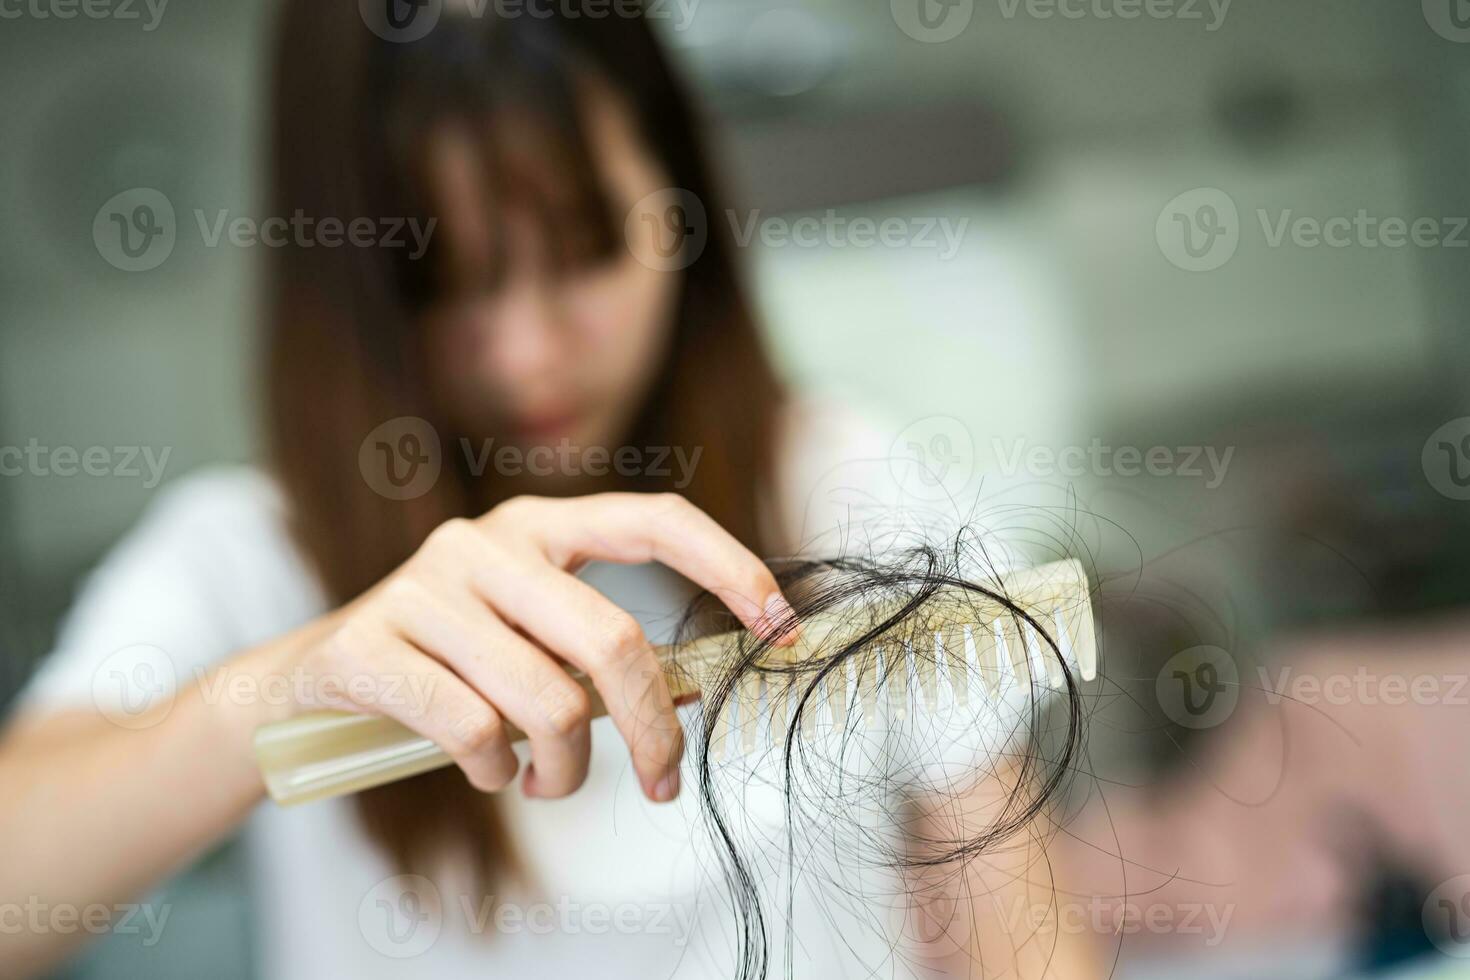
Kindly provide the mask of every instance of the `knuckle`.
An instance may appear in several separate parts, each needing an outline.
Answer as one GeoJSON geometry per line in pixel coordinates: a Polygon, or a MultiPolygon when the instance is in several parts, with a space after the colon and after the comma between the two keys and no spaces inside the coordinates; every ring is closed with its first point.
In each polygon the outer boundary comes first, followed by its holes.
{"type": "Polygon", "coordinates": [[[558,737],[566,737],[575,733],[591,719],[591,698],[584,689],[569,681],[555,681],[545,687],[537,699],[537,714],[544,733],[558,737]]]}
{"type": "Polygon", "coordinates": [[[504,724],[498,716],[490,712],[475,712],[465,716],[453,725],[451,734],[461,752],[478,753],[503,744],[505,736],[504,724]]]}
{"type": "Polygon", "coordinates": [[[527,495],[518,495],[501,502],[486,513],[485,520],[491,523],[514,525],[527,517],[528,513],[536,508],[543,498],[527,495]]]}
{"type": "Polygon", "coordinates": [[[432,551],[447,550],[459,550],[478,533],[474,522],[464,517],[456,517],[443,522],[430,533],[426,541],[426,547],[432,551]]]}
{"type": "Polygon", "coordinates": [[[683,496],[672,492],[659,494],[653,510],[655,525],[662,533],[657,536],[666,539],[682,539],[686,545],[701,546],[710,546],[721,533],[719,525],[702,510],[683,496]]]}
{"type": "Polygon", "coordinates": [[[381,595],[381,601],[386,609],[396,612],[420,608],[429,601],[428,591],[415,579],[406,575],[398,575],[385,582],[381,595]]]}
{"type": "Polygon", "coordinates": [[[686,521],[700,512],[686,497],[674,492],[661,492],[654,495],[653,503],[657,510],[667,519],[686,521]]]}
{"type": "MultiPolygon", "coordinates": [[[[355,618],[342,624],[313,649],[304,666],[325,684],[362,672],[372,672],[381,660],[379,649],[382,639],[382,630],[376,622],[355,618]]],[[[345,690],[336,692],[345,696],[345,690]]]]}
{"type": "Polygon", "coordinates": [[[360,617],[355,617],[344,622],[329,634],[314,651],[316,661],[319,666],[329,669],[336,669],[360,659],[363,651],[369,649],[376,631],[360,617]]]}
{"type": "Polygon", "coordinates": [[[608,617],[606,624],[593,653],[593,658],[600,667],[613,666],[627,662],[641,652],[647,644],[642,628],[633,616],[620,610],[608,617]]]}
{"type": "Polygon", "coordinates": [[[643,727],[632,741],[630,749],[637,765],[647,770],[661,770],[679,761],[683,753],[684,742],[681,729],[676,725],[670,728],[655,725],[643,727]]]}

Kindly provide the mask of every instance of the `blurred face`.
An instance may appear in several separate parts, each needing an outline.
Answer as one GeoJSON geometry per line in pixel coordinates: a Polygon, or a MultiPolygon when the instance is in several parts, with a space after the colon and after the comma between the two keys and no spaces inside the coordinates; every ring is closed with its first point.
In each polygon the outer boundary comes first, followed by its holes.
{"type": "MultiPolygon", "coordinates": [[[[519,206],[512,190],[502,202],[486,184],[474,136],[466,130],[445,130],[436,137],[428,162],[441,220],[436,233],[447,237],[450,281],[465,284],[429,312],[426,325],[437,397],[461,432],[477,435],[494,432],[503,442],[525,448],[568,441],[574,446],[614,446],[624,439],[668,353],[679,274],[652,270],[638,261],[622,239],[621,216],[667,182],[621,103],[605,96],[589,98],[586,113],[590,147],[600,185],[617,219],[617,242],[608,254],[570,263],[555,261],[554,250],[585,232],[577,226],[546,229],[533,208],[519,206]],[[491,283],[483,270],[499,270],[491,283]]],[[[557,181],[543,179],[557,164],[525,154],[511,169],[542,178],[529,180],[526,194],[558,195],[557,181]]],[[[542,145],[534,139],[517,140],[513,121],[496,137],[512,149],[542,145]]],[[[576,212],[563,200],[552,200],[550,214],[576,212]]]]}

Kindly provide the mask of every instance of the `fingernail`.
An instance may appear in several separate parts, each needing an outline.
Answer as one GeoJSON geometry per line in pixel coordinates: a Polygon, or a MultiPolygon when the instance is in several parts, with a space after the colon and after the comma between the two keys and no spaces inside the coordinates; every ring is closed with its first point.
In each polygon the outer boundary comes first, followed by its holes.
{"type": "Polygon", "coordinates": [[[763,631],[771,642],[777,645],[788,645],[796,640],[799,630],[794,611],[783,595],[778,592],[768,598],[763,608],[762,621],[763,631]]]}
{"type": "Polygon", "coordinates": [[[655,785],[653,796],[659,802],[669,802],[676,798],[679,792],[680,784],[679,768],[674,767],[655,785]]]}

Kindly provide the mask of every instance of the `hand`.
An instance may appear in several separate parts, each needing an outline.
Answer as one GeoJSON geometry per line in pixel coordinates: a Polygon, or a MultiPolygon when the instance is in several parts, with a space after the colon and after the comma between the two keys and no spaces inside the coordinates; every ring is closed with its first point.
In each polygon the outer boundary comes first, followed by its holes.
{"type": "Polygon", "coordinates": [[[677,796],[683,736],[663,673],[648,640],[633,617],[572,574],[589,560],[664,563],[719,597],[747,627],[765,632],[791,612],[766,565],[702,512],[677,495],[603,494],[578,498],[515,497],[476,519],[454,519],[437,528],[413,557],[377,586],[333,615],[290,660],[316,682],[299,686],[310,693],[300,709],[326,707],[386,714],[438,743],[481,791],[500,790],[514,779],[519,765],[505,737],[507,720],[529,736],[532,757],[522,781],[527,796],[559,798],[581,786],[589,769],[590,697],[566,672],[569,663],[589,675],[628,747],[644,793],[658,802],[677,796]],[[427,698],[386,697],[411,677],[427,698]]]}

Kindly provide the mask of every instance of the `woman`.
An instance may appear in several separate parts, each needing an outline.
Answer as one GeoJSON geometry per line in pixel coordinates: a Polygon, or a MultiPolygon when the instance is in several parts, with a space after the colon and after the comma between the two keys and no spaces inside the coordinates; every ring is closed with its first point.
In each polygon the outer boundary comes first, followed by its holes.
{"type": "MultiPolygon", "coordinates": [[[[828,525],[811,507],[809,475],[886,448],[845,415],[798,406],[778,385],[738,280],[726,222],[709,220],[701,245],[637,237],[690,231],[671,202],[694,200],[719,215],[688,104],[642,16],[573,17],[550,7],[479,15],[450,4],[423,38],[405,43],[365,27],[355,3],[285,4],[275,80],[271,214],[415,222],[434,231],[422,258],[391,246],[323,248],[296,241],[274,252],[268,272],[268,472],[222,471],[190,477],[168,492],[93,578],[0,749],[0,777],[11,796],[0,831],[23,846],[0,872],[0,891],[83,905],[131,899],[239,826],[248,816],[265,977],[389,976],[408,966],[431,976],[729,976],[734,955],[698,928],[721,911],[699,903],[710,857],[697,846],[698,805],[681,796],[682,729],[648,641],[698,586],[713,591],[748,628],[767,631],[790,610],[759,554],[789,553],[828,525]],[[458,766],[363,794],[291,810],[265,806],[249,743],[257,726],[321,707],[387,713],[442,745],[458,766]],[[172,670],[174,682],[143,711],[113,693],[172,670]],[[685,467],[595,464],[591,448],[683,459],[685,467]],[[568,678],[569,665],[587,671],[608,707],[611,721],[590,725],[588,697],[568,678]],[[505,742],[508,723],[530,734],[524,765],[505,742]]],[[[794,950],[799,975],[830,975],[881,962],[893,949],[869,950],[826,912],[808,918],[794,950]]],[[[58,961],[74,934],[7,936],[9,964],[28,973],[58,961]]]]}

